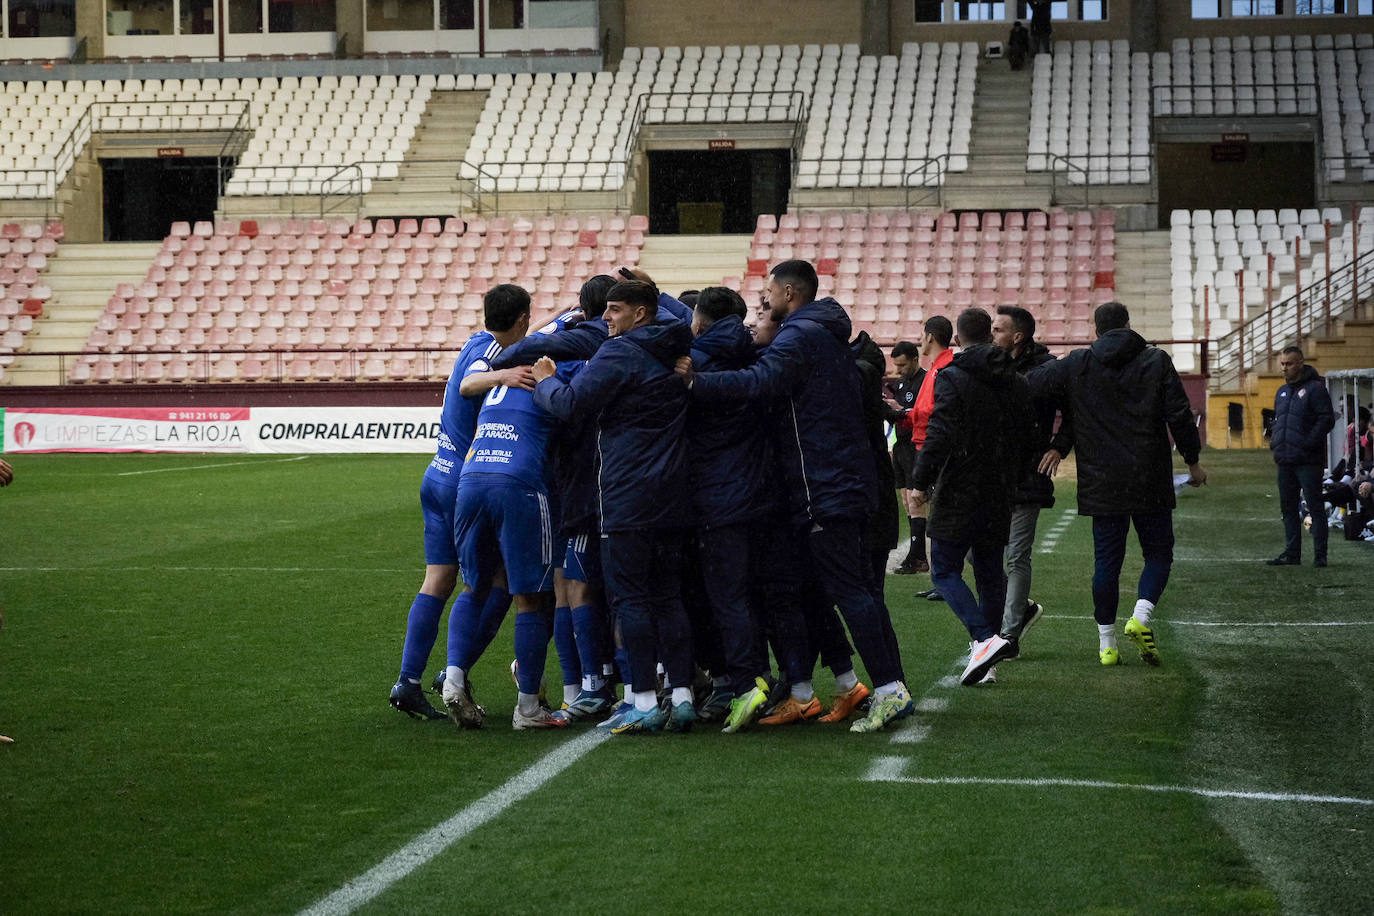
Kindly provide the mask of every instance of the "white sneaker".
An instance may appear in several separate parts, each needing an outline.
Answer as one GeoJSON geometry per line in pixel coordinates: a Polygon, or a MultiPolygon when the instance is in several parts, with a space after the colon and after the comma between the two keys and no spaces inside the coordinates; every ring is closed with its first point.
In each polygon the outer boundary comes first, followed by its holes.
{"type": "Polygon", "coordinates": [[[512,716],[512,728],[516,730],[560,728],[566,727],[569,723],[569,719],[565,716],[555,713],[546,706],[541,705],[534,715],[526,715],[522,714],[517,703],[512,716]]]}
{"type": "Polygon", "coordinates": [[[997,680],[996,673],[996,666],[992,666],[977,684],[982,685],[986,685],[995,684],[997,680]]]}
{"type": "Polygon", "coordinates": [[[445,678],[442,693],[442,699],[447,709],[450,720],[459,728],[480,728],[484,721],[485,711],[473,701],[466,684],[458,684],[454,678],[445,678]]]}
{"type": "Polygon", "coordinates": [[[968,664],[961,678],[961,685],[970,686],[979,683],[988,670],[1003,658],[1010,654],[1011,642],[996,634],[986,640],[975,642],[972,647],[968,664]]]}

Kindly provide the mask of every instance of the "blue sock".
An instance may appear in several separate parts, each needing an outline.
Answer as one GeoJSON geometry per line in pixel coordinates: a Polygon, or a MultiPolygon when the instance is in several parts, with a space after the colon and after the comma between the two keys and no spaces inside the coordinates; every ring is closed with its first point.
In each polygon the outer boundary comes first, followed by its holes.
{"type": "Polygon", "coordinates": [[[409,611],[399,679],[418,683],[422,676],[428,659],[437,638],[439,621],[444,607],[444,600],[436,596],[419,593],[415,598],[409,611]]]}
{"type": "Polygon", "coordinates": [[[615,663],[620,674],[621,678],[627,689],[631,689],[632,681],[632,670],[629,661],[628,651],[623,647],[615,648],[614,655],[615,663]]]}
{"type": "Polygon", "coordinates": [[[603,641],[601,622],[604,618],[604,613],[601,608],[595,605],[578,606],[570,611],[581,670],[584,675],[601,675],[601,648],[603,641]]]}
{"type": "Polygon", "coordinates": [[[479,621],[478,608],[474,594],[469,591],[463,591],[454,600],[450,613],[447,646],[447,666],[458,667],[468,671],[482,651],[477,634],[479,621]]]}
{"type": "Polygon", "coordinates": [[[574,632],[574,621],[571,608],[565,606],[555,608],[553,631],[553,637],[560,664],[564,686],[581,684],[581,667],[574,632]]]}
{"type": "Polygon", "coordinates": [[[477,628],[478,645],[473,661],[482,654],[498,634],[512,601],[510,593],[503,588],[493,587],[490,591],[486,600],[481,606],[477,628]]]}
{"type": "Polygon", "coordinates": [[[537,694],[543,677],[550,633],[549,623],[545,614],[538,612],[521,612],[516,614],[514,638],[515,655],[518,666],[518,688],[521,693],[537,694]]]}

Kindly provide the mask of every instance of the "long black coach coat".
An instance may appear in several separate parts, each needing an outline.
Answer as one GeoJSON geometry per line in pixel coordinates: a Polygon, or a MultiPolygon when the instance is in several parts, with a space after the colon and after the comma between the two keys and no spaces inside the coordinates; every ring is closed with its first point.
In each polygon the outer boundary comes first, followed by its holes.
{"type": "Polygon", "coordinates": [[[1200,441],[1188,398],[1168,353],[1151,345],[1128,327],[1103,333],[1089,348],[1080,349],[1032,371],[1027,378],[1034,396],[1066,404],[1073,418],[1073,441],[1077,456],[1078,513],[1086,516],[1161,511],[1175,507],[1169,432],[1185,462],[1191,465],[1199,460],[1200,441]]]}
{"type": "Polygon", "coordinates": [[[990,343],[977,345],[960,352],[935,378],[934,405],[913,478],[916,489],[925,490],[936,484],[927,531],[932,538],[964,544],[1005,545],[1008,539],[1013,492],[1034,462],[1035,424],[1027,382],[1016,371],[1010,354],[990,343]]]}

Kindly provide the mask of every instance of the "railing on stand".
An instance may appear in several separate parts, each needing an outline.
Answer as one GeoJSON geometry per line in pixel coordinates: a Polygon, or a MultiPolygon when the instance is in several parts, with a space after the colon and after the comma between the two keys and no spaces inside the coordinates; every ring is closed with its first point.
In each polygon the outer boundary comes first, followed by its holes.
{"type": "Polygon", "coordinates": [[[934,204],[937,208],[943,209],[943,186],[948,164],[948,154],[905,161],[917,163],[911,170],[905,173],[903,183],[906,190],[905,204],[908,209],[918,206],[924,206],[933,194],[934,204]],[[916,188],[921,188],[923,193],[917,195],[913,193],[916,188]],[[930,172],[934,167],[934,179],[932,182],[930,172]],[[919,181],[914,180],[919,176],[919,181]]]}
{"type": "Polygon", "coordinates": [[[119,360],[123,367],[110,382],[159,384],[248,383],[253,380],[216,377],[217,363],[228,358],[240,364],[251,357],[262,362],[264,373],[256,378],[257,382],[293,382],[315,380],[314,372],[296,373],[291,365],[299,359],[338,356],[338,364],[331,380],[335,382],[384,381],[442,381],[446,374],[439,371],[445,358],[456,356],[459,350],[451,347],[397,347],[388,348],[341,348],[319,347],[306,350],[258,349],[182,350],[149,348],[111,351],[25,351],[25,356],[56,357],[62,384],[102,384],[101,380],[93,379],[88,382],[72,382],[70,369],[83,359],[102,358],[119,360]],[[147,367],[155,360],[164,367],[175,360],[185,361],[188,369],[187,377],[177,383],[166,378],[150,378],[147,367]],[[389,363],[382,374],[372,377],[365,372],[367,362],[375,357],[389,363]],[[390,362],[398,358],[408,361],[405,375],[393,374],[390,362]]]}
{"type": "Polygon", "coordinates": [[[1096,188],[1100,197],[1102,188],[1149,187],[1151,200],[1157,199],[1156,174],[1154,168],[1154,157],[1150,154],[1097,154],[1065,155],[1050,153],[1046,155],[1051,177],[1051,203],[1055,206],[1069,204],[1087,207],[1102,201],[1093,199],[1096,188]]]}
{"type": "Polygon", "coordinates": [[[1362,316],[1364,303],[1374,292],[1374,251],[1359,254],[1349,263],[1333,272],[1329,270],[1305,288],[1300,283],[1293,295],[1258,315],[1241,322],[1232,330],[1216,340],[1214,387],[1225,389],[1242,386],[1247,371],[1262,366],[1266,372],[1274,370],[1276,350],[1290,344],[1300,345],[1318,329],[1329,334],[1336,320],[1362,316]]]}
{"type": "Polygon", "coordinates": [[[319,202],[319,215],[321,219],[341,211],[349,213],[355,218],[361,214],[364,194],[365,181],[362,167],[358,163],[342,165],[334,172],[320,181],[319,202]]]}

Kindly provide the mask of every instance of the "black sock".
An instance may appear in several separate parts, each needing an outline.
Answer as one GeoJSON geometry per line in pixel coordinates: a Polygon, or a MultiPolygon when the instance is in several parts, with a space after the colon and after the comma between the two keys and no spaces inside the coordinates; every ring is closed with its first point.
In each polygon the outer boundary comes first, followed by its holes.
{"type": "Polygon", "coordinates": [[[912,550],[916,560],[926,561],[925,536],[927,518],[909,518],[912,541],[912,550]]]}

